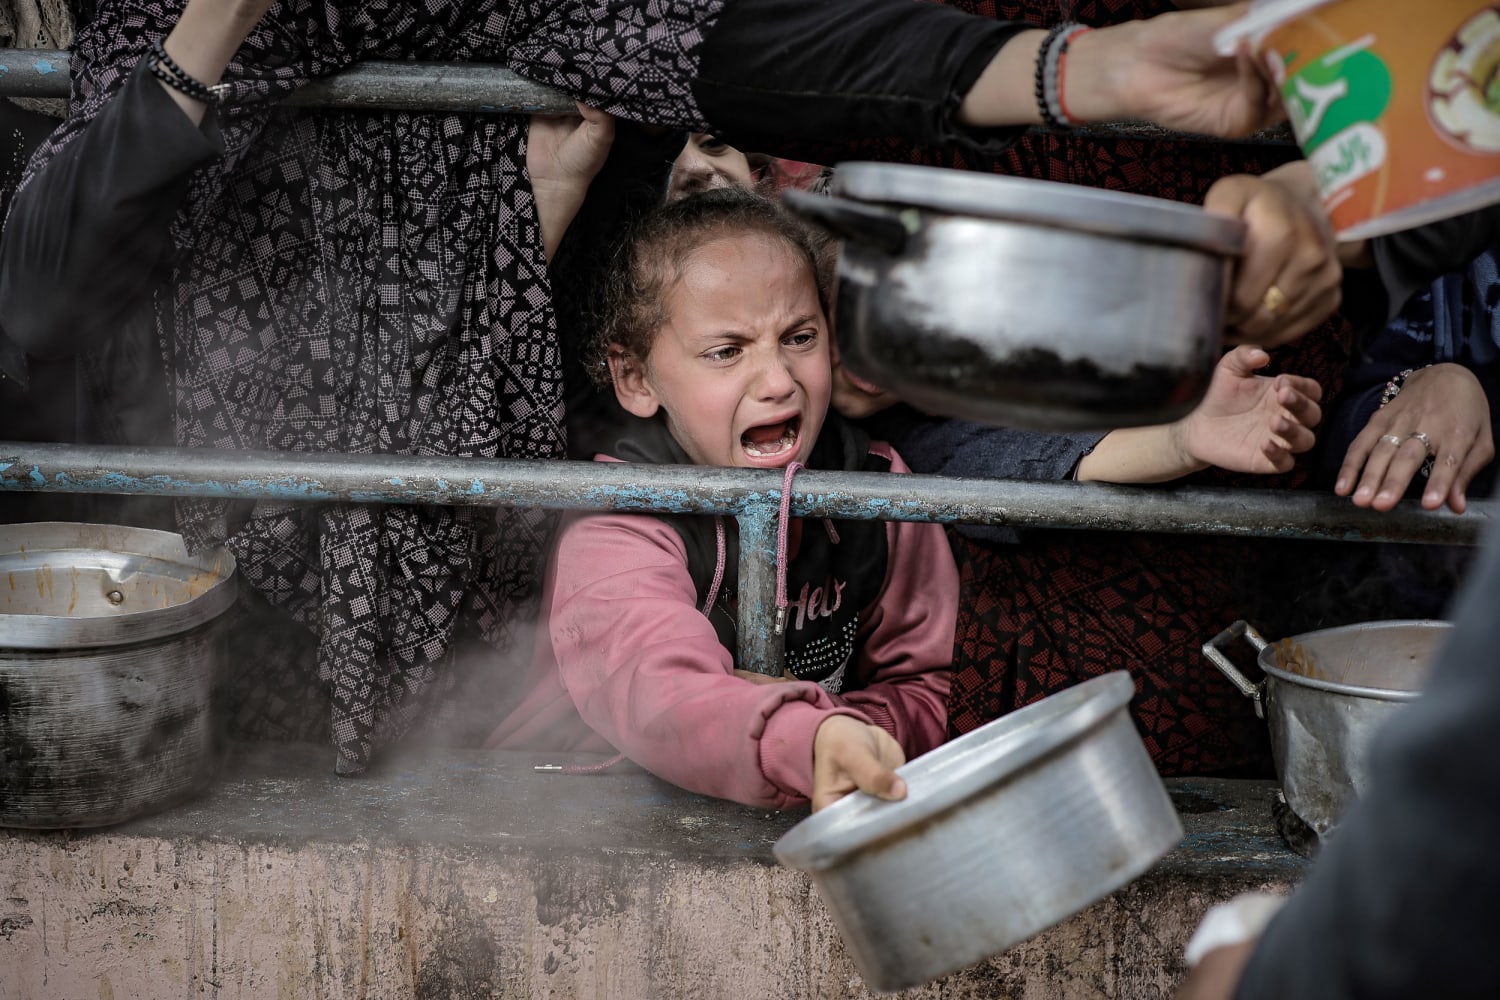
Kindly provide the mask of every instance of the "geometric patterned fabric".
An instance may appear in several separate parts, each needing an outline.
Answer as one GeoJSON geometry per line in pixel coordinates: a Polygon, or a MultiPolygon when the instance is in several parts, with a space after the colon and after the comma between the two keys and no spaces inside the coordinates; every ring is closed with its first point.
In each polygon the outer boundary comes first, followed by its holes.
{"type": "MultiPolygon", "coordinates": [[[[187,447],[547,459],[563,455],[561,366],[547,272],[525,161],[525,116],[277,110],[270,102],[363,58],[498,62],[619,115],[695,130],[706,128],[688,90],[702,38],[724,0],[642,4],[615,0],[528,0],[455,3],[438,0],[282,1],[251,34],[224,76],[232,91],[218,118],[228,154],[196,175],[172,225],[170,275],[148,298],[170,386],[176,444],[187,447]]],[[[213,500],[181,503],[178,526],[192,546],[226,543],[261,597],[317,634],[317,673],[331,698],[331,728],[339,773],[356,774],[418,720],[441,727],[442,705],[464,701],[465,674],[492,672],[526,642],[537,607],[539,566],[554,519],[536,510],[495,517],[491,509],[259,503],[249,509],[213,500]],[[470,656],[457,665],[454,650],[477,643],[510,655],[470,656]]],[[[69,143],[127,79],[148,48],[177,21],[181,3],[132,1],[106,4],[77,40],[72,115],[32,160],[31,175],[69,143]]],[[[261,697],[261,704],[289,704],[321,695],[316,689],[261,697]]]]}

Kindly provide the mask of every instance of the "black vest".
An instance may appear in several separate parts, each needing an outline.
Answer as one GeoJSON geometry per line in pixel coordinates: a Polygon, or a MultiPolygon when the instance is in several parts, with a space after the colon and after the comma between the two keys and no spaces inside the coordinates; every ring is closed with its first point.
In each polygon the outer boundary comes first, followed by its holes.
{"type": "MultiPolygon", "coordinates": [[[[799,679],[817,682],[833,693],[858,688],[860,680],[845,669],[856,660],[861,616],[874,605],[884,585],[888,552],[886,524],[871,520],[832,522],[838,542],[823,521],[802,519],[800,545],[786,574],[787,611],[784,636],[787,669],[799,679]]],[[[737,587],[739,547],[734,519],[689,515],[657,515],[670,524],[683,540],[700,609],[706,600],[719,568],[716,521],[724,521],[726,546],[722,583],[708,616],[723,647],[737,655],[737,587]]],[[[869,452],[870,438],[831,411],[807,464],[810,469],[890,472],[890,461],[869,452]]],[[[658,464],[693,464],[659,417],[648,421],[631,417],[607,454],[625,461],[658,464]]]]}

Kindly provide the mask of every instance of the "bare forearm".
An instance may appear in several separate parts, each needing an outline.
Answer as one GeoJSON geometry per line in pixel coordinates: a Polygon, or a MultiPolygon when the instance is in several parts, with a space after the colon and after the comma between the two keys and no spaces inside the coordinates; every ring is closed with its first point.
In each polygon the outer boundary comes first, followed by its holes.
{"type": "MultiPolygon", "coordinates": [[[[1082,121],[1104,121],[1137,117],[1141,110],[1132,106],[1124,89],[1131,24],[1091,31],[1077,37],[1070,45],[1066,94],[1069,111],[1082,121]]],[[[1001,49],[960,105],[959,121],[974,128],[1040,123],[1041,119],[1034,93],[1036,62],[1045,31],[1022,32],[1001,49]]]]}
{"type": "Polygon", "coordinates": [[[587,181],[581,186],[562,184],[548,186],[539,182],[534,184],[537,212],[546,258],[550,262],[554,257],[566,232],[582,205],[587,193],[587,181]]]}
{"type": "Polygon", "coordinates": [[[1206,468],[1208,464],[1193,459],[1184,441],[1180,423],[1114,430],[1103,438],[1091,453],[1081,460],[1076,473],[1077,480],[1119,483],[1153,483],[1170,481],[1206,468]]]}
{"type": "MultiPolygon", "coordinates": [[[[217,84],[237,50],[271,4],[260,0],[189,0],[178,23],[163,41],[163,48],[186,74],[209,87],[217,84]]],[[[206,111],[206,106],[164,83],[159,83],[194,124],[200,123],[206,111]]]]}
{"type": "MultiPolygon", "coordinates": [[[[1170,129],[1226,137],[1247,136],[1280,116],[1272,88],[1248,60],[1219,56],[1214,49],[1214,36],[1248,8],[1239,2],[1232,6],[1167,12],[1154,17],[1072,34],[1064,59],[1060,49],[1050,71],[1057,117],[1076,123],[1125,119],[1150,121],[1170,129]]],[[[1041,111],[1034,106],[1037,57],[1044,35],[1035,31],[1016,34],[994,55],[960,106],[960,121],[975,128],[1020,125],[1038,122],[1041,111]]]]}

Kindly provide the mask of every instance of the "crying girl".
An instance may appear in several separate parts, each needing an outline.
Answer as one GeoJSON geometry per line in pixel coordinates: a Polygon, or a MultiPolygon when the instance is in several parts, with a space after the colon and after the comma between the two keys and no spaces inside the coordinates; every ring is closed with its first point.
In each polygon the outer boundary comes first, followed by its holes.
{"type": "MultiPolygon", "coordinates": [[[[733,519],[607,513],[573,519],[560,533],[543,597],[544,622],[522,702],[493,733],[489,746],[564,751],[613,750],[683,788],[763,807],[824,806],[857,789],[895,800],[906,791],[893,769],[944,739],[958,589],[955,565],[941,525],[917,523],[783,520],[777,555],[779,620],[785,636],[787,673],[779,679],[736,670],[737,538],[733,519]]],[[[595,372],[609,381],[628,416],[599,460],[784,470],[784,492],[799,469],[909,471],[889,446],[872,441],[829,409],[833,356],[818,246],[804,228],[769,200],[732,188],[695,195],[664,207],[643,221],[613,262],[607,281],[608,305],[597,335],[595,372]]]]}

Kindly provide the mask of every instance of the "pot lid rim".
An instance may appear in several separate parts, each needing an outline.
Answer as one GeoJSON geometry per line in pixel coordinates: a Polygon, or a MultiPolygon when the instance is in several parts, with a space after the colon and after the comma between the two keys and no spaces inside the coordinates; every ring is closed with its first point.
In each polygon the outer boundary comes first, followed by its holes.
{"type": "Polygon", "coordinates": [[[108,615],[78,616],[0,612],[0,655],[11,652],[77,652],[130,645],[184,634],[218,618],[234,604],[237,596],[237,564],[232,554],[222,547],[210,548],[195,555],[188,553],[183,538],[174,532],[121,524],[51,521],[0,525],[0,556],[9,556],[25,548],[29,556],[40,557],[48,553],[93,548],[141,558],[155,559],[215,575],[218,579],[182,603],[108,615]],[[72,531],[80,537],[65,544],[35,544],[36,538],[62,535],[72,531]],[[112,540],[114,545],[105,549],[102,539],[112,540]]]}
{"type": "Polygon", "coordinates": [[[979,218],[1042,225],[1114,237],[1185,246],[1227,256],[1242,256],[1247,228],[1240,220],[1205,212],[1201,207],[1160,198],[1065,183],[930,166],[859,161],[837,164],[829,192],[846,198],[979,218]]]}
{"type": "MultiPolygon", "coordinates": [[[[780,863],[809,872],[826,870],[850,860],[858,850],[906,829],[932,820],[997,785],[1002,784],[1032,764],[1082,738],[1126,707],[1134,694],[1135,684],[1127,671],[1119,670],[1091,679],[998,718],[895,769],[906,779],[915,772],[943,766],[947,756],[958,773],[928,795],[914,796],[908,779],[908,799],[885,803],[861,791],[853,793],[799,822],[773,845],[773,853],[780,863]],[[990,743],[999,744],[991,756],[983,756],[990,743]],[[853,810],[861,814],[846,820],[845,814],[853,810]]],[[[932,779],[941,782],[941,771],[932,779]]]]}
{"type": "MultiPolygon", "coordinates": [[[[1309,677],[1285,670],[1274,662],[1276,646],[1274,642],[1257,655],[1257,664],[1266,675],[1280,681],[1329,693],[1388,702],[1407,702],[1417,700],[1423,689],[1398,689],[1349,684],[1309,677]]],[[[1452,622],[1440,619],[1390,619],[1326,628],[1289,637],[1293,642],[1298,644],[1316,637],[1359,630],[1364,631],[1415,627],[1437,631],[1449,631],[1454,627],[1452,622]]]]}

